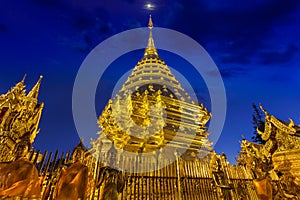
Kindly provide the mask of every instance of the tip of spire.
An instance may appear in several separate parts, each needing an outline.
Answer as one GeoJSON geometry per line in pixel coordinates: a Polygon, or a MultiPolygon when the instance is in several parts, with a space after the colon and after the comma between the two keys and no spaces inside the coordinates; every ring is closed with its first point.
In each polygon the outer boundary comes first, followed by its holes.
{"type": "Polygon", "coordinates": [[[28,94],[27,96],[30,97],[37,99],[38,97],[40,87],[41,81],[43,77],[44,76],[40,75],[39,79],[28,94]]]}
{"type": "Polygon", "coordinates": [[[154,41],[152,36],[152,32],[153,24],[151,15],[150,14],[148,26],[150,30],[150,32],[148,42],[147,48],[145,50],[144,57],[147,56],[158,56],[158,54],[154,44],[154,41]]]}
{"type": "Polygon", "coordinates": [[[148,25],[149,29],[152,29],[153,27],[152,16],[150,14],[149,18],[149,22],[148,25]]]}
{"type": "Polygon", "coordinates": [[[24,83],[26,78],[27,74],[24,74],[23,78],[21,82],[24,83]]]}

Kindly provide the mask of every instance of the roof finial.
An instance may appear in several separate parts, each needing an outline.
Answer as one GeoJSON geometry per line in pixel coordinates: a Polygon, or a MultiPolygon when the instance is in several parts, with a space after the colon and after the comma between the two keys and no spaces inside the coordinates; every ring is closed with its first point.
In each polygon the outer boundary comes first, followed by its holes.
{"type": "Polygon", "coordinates": [[[39,98],[38,97],[40,87],[41,81],[43,77],[41,74],[40,77],[36,84],[35,84],[31,90],[28,94],[28,95],[26,96],[31,97],[35,99],[39,98]]]}
{"type": "Polygon", "coordinates": [[[27,74],[25,73],[21,82],[22,82],[24,85],[25,81],[27,74]]]}
{"type": "Polygon", "coordinates": [[[152,35],[153,24],[151,15],[150,14],[149,20],[148,27],[150,30],[149,38],[148,40],[148,44],[144,54],[144,58],[146,56],[155,55],[153,56],[158,56],[158,54],[154,44],[154,41],[152,35]]]}
{"type": "Polygon", "coordinates": [[[148,26],[150,30],[154,27],[153,26],[152,17],[150,13],[148,26]]]}

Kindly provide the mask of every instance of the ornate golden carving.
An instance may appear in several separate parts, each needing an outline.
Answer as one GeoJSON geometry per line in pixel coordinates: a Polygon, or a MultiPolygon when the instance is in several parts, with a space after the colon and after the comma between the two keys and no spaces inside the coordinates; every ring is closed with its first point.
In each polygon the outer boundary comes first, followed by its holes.
{"type": "Polygon", "coordinates": [[[14,158],[12,154],[15,145],[19,140],[22,136],[28,133],[30,134],[30,143],[33,143],[34,140],[39,131],[38,126],[44,104],[37,102],[38,94],[42,77],[42,75],[30,92],[26,95],[25,87],[24,82],[25,78],[20,82],[8,92],[0,97],[0,157],[0,161],[4,162],[7,161],[12,161],[14,158]]]}
{"type": "MultiPolygon", "coordinates": [[[[272,165],[271,158],[282,138],[277,137],[274,133],[274,126],[276,122],[276,129],[283,130],[287,133],[292,133],[296,126],[292,122],[287,125],[280,121],[274,119],[265,110],[268,126],[261,136],[268,141],[265,146],[256,145],[243,141],[243,154],[237,167],[227,162],[225,154],[219,155],[214,152],[207,137],[209,134],[205,127],[211,115],[202,104],[196,104],[184,90],[164,62],[159,56],[155,47],[152,32],[153,24],[151,18],[149,24],[150,32],[147,46],[143,57],[137,64],[118,94],[110,100],[99,118],[98,123],[102,129],[96,141],[91,140],[92,148],[85,152],[82,143],[75,148],[71,161],[70,153],[58,155],[58,150],[53,156],[46,151],[43,155],[33,151],[25,156],[26,164],[13,171],[14,177],[23,177],[17,174],[27,170],[26,165],[31,166],[30,178],[26,177],[29,182],[18,183],[23,189],[17,189],[19,198],[34,196],[36,190],[24,192],[24,188],[33,188],[31,183],[39,183],[42,188],[42,197],[35,196],[39,199],[117,199],[176,199],[259,199],[254,189],[253,178],[256,178],[256,189],[260,195],[270,196],[266,189],[271,180],[279,181],[277,196],[284,195],[294,195],[299,191],[290,189],[293,185],[289,184],[290,176],[287,172],[282,176],[272,175],[272,165]],[[127,166],[135,172],[139,171],[139,162],[148,163],[149,169],[142,173],[121,172],[106,165],[99,160],[104,160],[112,166],[116,164],[127,166]],[[173,139],[174,135],[179,139],[171,144],[173,148],[165,153],[161,148],[173,139]],[[177,154],[176,149],[186,149],[187,144],[192,144],[181,157],[177,154]],[[133,152],[137,155],[129,158],[121,153],[125,150],[133,152]],[[138,124],[140,132],[135,138],[132,127],[138,124]],[[157,162],[169,163],[162,169],[158,168],[157,162]],[[141,156],[143,152],[154,152],[148,157],[141,156]],[[174,163],[167,162],[169,158],[176,159],[174,163]],[[197,156],[203,153],[203,159],[197,156]],[[143,139],[139,138],[141,132],[143,139]],[[150,133],[150,127],[154,134],[150,133]],[[37,176],[41,181],[37,182],[37,176]]],[[[14,160],[17,154],[12,150],[21,139],[22,135],[29,134],[31,144],[38,132],[38,126],[43,104],[37,103],[38,94],[41,78],[26,96],[24,80],[19,83],[6,94],[0,96],[0,160],[5,161],[14,160]]],[[[1,179],[0,186],[3,198],[11,186],[6,184],[8,168],[15,169],[4,163],[0,168],[1,179]]],[[[278,168],[277,173],[285,171],[278,168]]],[[[297,184],[295,178],[292,184],[297,184]]]]}
{"type": "Polygon", "coordinates": [[[159,56],[155,47],[152,32],[153,25],[151,17],[149,23],[150,33],[147,46],[143,57],[134,68],[131,74],[117,95],[109,101],[98,120],[98,123],[102,130],[99,137],[102,138],[101,134],[105,134],[118,148],[133,152],[152,152],[163,147],[171,141],[176,134],[179,140],[173,145],[174,149],[179,148],[185,149],[188,143],[192,143],[189,153],[199,153],[200,148],[207,151],[211,150],[211,142],[207,140],[208,133],[205,126],[211,115],[202,104],[196,105],[184,90],[171,72],[169,68],[159,56]],[[159,79],[164,76],[163,80],[159,79]]]}
{"type": "Polygon", "coordinates": [[[265,122],[265,128],[264,132],[259,132],[266,144],[262,145],[255,144],[244,140],[241,145],[242,149],[239,160],[239,164],[244,165],[248,168],[250,168],[253,173],[254,182],[258,194],[261,198],[272,199],[299,199],[299,185],[296,180],[299,178],[299,169],[300,163],[299,158],[300,138],[295,136],[296,131],[298,128],[290,118],[290,123],[279,120],[270,114],[261,106],[261,108],[266,115],[265,122]]]}
{"type": "Polygon", "coordinates": [[[230,183],[228,175],[224,169],[224,160],[226,163],[226,156],[224,155],[221,156],[216,154],[214,151],[212,154],[212,157],[210,163],[210,167],[213,179],[213,181],[212,183],[215,187],[220,199],[224,199],[228,200],[233,199],[232,192],[231,190],[233,189],[233,184],[230,183]]]}
{"type": "Polygon", "coordinates": [[[28,136],[25,140],[24,136],[21,141],[15,146],[15,157],[16,157],[14,161],[9,163],[1,163],[0,170],[0,197],[5,199],[10,197],[15,198],[19,197],[30,198],[34,198],[36,199],[41,197],[41,193],[40,180],[38,176],[38,172],[36,168],[26,157],[29,147],[30,149],[29,135],[25,135],[25,137],[28,136]]]}
{"type": "Polygon", "coordinates": [[[53,199],[59,199],[70,200],[79,199],[83,200],[87,198],[88,174],[88,167],[83,164],[82,162],[84,158],[84,148],[82,142],[80,142],[78,146],[73,150],[72,157],[72,161],[73,163],[69,166],[65,168],[63,168],[57,185],[56,188],[55,198],[53,199]]]}

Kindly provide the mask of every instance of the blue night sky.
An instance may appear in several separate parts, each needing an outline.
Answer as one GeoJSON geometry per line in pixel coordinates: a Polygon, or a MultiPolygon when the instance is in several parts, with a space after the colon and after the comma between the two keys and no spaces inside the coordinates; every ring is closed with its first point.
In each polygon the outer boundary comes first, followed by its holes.
{"type": "MultiPolygon", "coordinates": [[[[211,1],[197,0],[109,0],[19,0],[15,1],[7,0],[0,0],[0,94],[5,93],[27,74],[26,83],[28,92],[38,79],[40,74],[44,76],[40,92],[39,100],[45,102],[45,106],[40,125],[41,130],[34,143],[35,149],[55,151],[56,149],[67,151],[73,148],[79,141],[72,114],[72,96],[73,84],[78,70],[89,52],[100,43],[111,36],[129,29],[147,26],[149,13],[153,16],[154,26],[176,30],[189,36],[202,45],[212,58],[220,71],[224,82],[227,96],[227,115],[223,131],[218,141],[215,145],[215,150],[220,154],[223,150],[232,163],[239,152],[239,142],[243,134],[249,141],[253,134],[252,115],[252,103],[262,103],[266,110],[278,118],[286,121],[290,118],[294,119],[296,124],[300,124],[300,67],[300,0],[253,0],[249,1],[219,0],[211,1]],[[145,5],[149,3],[153,5],[149,10],[145,5]]],[[[96,109],[98,116],[112,94],[112,90],[119,79],[124,73],[133,68],[143,54],[143,50],[132,52],[122,57],[111,65],[106,71],[99,84],[96,97],[96,109]]],[[[200,101],[210,110],[210,99],[205,85],[201,78],[194,75],[192,67],[184,60],[174,55],[164,51],[159,51],[160,57],[170,66],[178,71],[188,80],[195,90],[200,101]]],[[[97,134],[87,133],[93,135],[95,139],[97,134]]]]}

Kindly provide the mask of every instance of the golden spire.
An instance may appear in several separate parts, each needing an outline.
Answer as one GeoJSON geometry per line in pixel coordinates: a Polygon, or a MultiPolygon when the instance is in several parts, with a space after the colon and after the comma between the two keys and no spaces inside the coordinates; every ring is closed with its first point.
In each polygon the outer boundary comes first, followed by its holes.
{"type": "Polygon", "coordinates": [[[24,74],[23,78],[21,82],[22,82],[24,85],[25,81],[27,74],[24,74]]]}
{"type": "Polygon", "coordinates": [[[27,97],[31,97],[37,99],[38,97],[40,87],[41,81],[43,77],[42,74],[39,79],[32,89],[28,94],[27,97]]]}
{"type": "Polygon", "coordinates": [[[153,55],[158,56],[158,54],[154,44],[153,36],[152,35],[153,24],[151,15],[150,14],[149,20],[148,27],[150,30],[150,32],[148,42],[147,48],[145,50],[144,57],[153,55]]]}
{"type": "Polygon", "coordinates": [[[14,93],[14,95],[19,94],[17,95],[25,96],[26,94],[25,83],[26,73],[25,75],[21,81],[17,83],[14,87],[12,87],[10,91],[7,92],[9,93],[14,93]]]}
{"type": "Polygon", "coordinates": [[[153,28],[153,24],[151,15],[150,14],[148,26],[150,30],[151,29],[153,28]]]}

